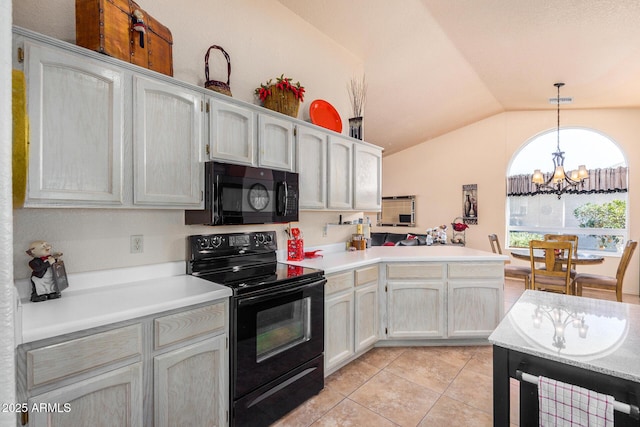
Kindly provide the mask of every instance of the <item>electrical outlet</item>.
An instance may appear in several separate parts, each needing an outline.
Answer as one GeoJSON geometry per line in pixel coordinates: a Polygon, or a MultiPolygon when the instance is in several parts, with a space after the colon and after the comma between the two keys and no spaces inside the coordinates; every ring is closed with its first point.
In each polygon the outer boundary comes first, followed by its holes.
{"type": "Polygon", "coordinates": [[[144,244],[143,235],[131,235],[130,238],[130,253],[143,253],[144,244]]]}

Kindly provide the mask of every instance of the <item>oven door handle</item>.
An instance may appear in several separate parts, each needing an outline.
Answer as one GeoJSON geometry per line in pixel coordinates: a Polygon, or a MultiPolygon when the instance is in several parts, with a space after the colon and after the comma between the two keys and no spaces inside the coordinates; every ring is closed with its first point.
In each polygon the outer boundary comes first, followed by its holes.
{"type": "Polygon", "coordinates": [[[326,279],[322,279],[303,286],[290,288],[266,294],[251,297],[243,298],[238,299],[238,306],[244,306],[253,304],[258,303],[265,300],[275,298],[302,291],[319,285],[323,286],[327,282],[326,279]]]}

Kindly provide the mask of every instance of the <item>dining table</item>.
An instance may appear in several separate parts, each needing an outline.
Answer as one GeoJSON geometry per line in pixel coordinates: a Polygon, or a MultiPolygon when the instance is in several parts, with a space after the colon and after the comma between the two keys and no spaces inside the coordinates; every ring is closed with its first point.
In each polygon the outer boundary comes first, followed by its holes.
{"type": "MultiPolygon", "coordinates": [[[[595,265],[603,263],[605,259],[604,256],[595,254],[576,251],[572,258],[572,265],[595,265]]],[[[530,261],[530,253],[529,249],[515,249],[510,251],[511,254],[514,258],[523,260],[530,261]]],[[[534,250],[534,262],[545,262],[545,257],[544,250],[534,250]]],[[[562,257],[557,258],[562,264],[566,264],[567,260],[562,257]]]]}

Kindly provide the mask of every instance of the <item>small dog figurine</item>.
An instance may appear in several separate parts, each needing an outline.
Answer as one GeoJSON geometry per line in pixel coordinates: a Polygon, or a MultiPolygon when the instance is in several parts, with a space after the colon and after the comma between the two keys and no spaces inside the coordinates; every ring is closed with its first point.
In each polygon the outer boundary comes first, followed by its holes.
{"type": "Polygon", "coordinates": [[[32,302],[38,302],[50,299],[60,298],[61,294],[54,280],[52,266],[57,260],[61,258],[62,253],[51,253],[51,245],[45,241],[33,241],[30,245],[26,253],[34,258],[29,263],[30,268],[33,270],[31,275],[32,291],[30,298],[32,302]]]}

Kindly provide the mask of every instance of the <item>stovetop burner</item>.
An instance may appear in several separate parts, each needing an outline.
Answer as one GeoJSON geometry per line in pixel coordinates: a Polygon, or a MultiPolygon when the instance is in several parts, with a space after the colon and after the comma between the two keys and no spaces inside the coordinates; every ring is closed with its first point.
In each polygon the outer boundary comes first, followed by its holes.
{"type": "Polygon", "coordinates": [[[266,292],[283,288],[293,284],[299,285],[303,282],[316,280],[324,274],[322,270],[298,266],[277,262],[276,251],[277,247],[275,231],[263,232],[237,233],[188,236],[188,273],[210,281],[230,287],[235,295],[242,295],[250,293],[266,292]]]}

